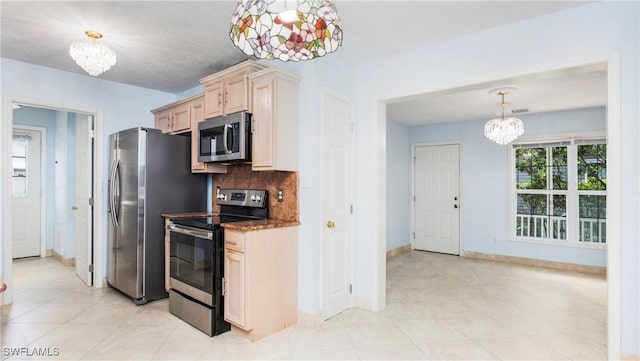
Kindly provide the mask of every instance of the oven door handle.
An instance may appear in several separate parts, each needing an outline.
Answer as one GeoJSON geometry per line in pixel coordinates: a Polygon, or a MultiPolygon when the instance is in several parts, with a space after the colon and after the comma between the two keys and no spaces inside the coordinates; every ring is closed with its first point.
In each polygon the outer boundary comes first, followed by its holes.
{"type": "Polygon", "coordinates": [[[213,238],[213,232],[190,227],[183,226],[179,226],[172,223],[170,223],[167,227],[170,231],[195,237],[207,239],[212,240],[213,238]]]}

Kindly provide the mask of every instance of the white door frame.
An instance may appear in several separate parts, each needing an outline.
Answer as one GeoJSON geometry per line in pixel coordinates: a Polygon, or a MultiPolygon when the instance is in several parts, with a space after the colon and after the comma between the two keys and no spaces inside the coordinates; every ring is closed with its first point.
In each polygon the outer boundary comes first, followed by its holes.
{"type": "MultiPolygon", "coordinates": [[[[105,249],[105,241],[102,235],[105,225],[102,215],[107,213],[104,207],[104,191],[102,186],[103,172],[105,161],[105,152],[103,148],[103,115],[101,110],[87,109],[80,106],[65,104],[53,104],[47,101],[7,96],[3,99],[3,121],[0,125],[0,137],[3,137],[2,142],[4,146],[0,151],[3,166],[0,170],[2,177],[0,182],[2,189],[1,195],[11,195],[10,173],[9,169],[11,150],[11,142],[13,131],[13,103],[31,106],[70,112],[89,114],[94,116],[95,151],[94,156],[94,178],[93,183],[94,189],[93,240],[93,263],[94,267],[93,280],[94,287],[99,288],[103,286],[103,274],[105,249]]],[[[2,200],[0,216],[2,220],[2,246],[0,250],[2,272],[0,276],[8,286],[3,295],[3,302],[7,304],[12,303],[13,289],[12,245],[11,212],[11,196],[2,196],[2,200]]]]}
{"type": "MultiPolygon", "coordinates": [[[[47,128],[15,124],[12,128],[12,136],[14,130],[18,130],[37,131],[41,133],[40,156],[40,175],[41,179],[40,186],[40,240],[40,257],[46,257],[46,177],[46,129],[47,128]]],[[[12,212],[11,207],[8,211],[12,212]]]]}
{"type": "MultiPolygon", "coordinates": [[[[464,243],[463,238],[463,229],[464,225],[463,218],[464,208],[463,206],[464,200],[462,196],[463,189],[462,162],[463,146],[461,141],[452,141],[448,142],[439,142],[417,143],[412,145],[412,159],[415,159],[415,152],[417,147],[430,147],[452,145],[457,145],[459,152],[458,160],[459,170],[459,190],[458,194],[459,200],[458,202],[459,206],[459,255],[462,256],[464,243]]],[[[415,168],[416,166],[415,161],[412,161],[411,172],[411,185],[412,197],[415,197],[415,168]]],[[[415,235],[415,202],[411,201],[411,223],[412,235],[415,235]]],[[[411,237],[411,249],[415,250],[415,237],[411,237]]]]}
{"type": "MultiPolygon", "coordinates": [[[[371,132],[371,138],[376,140],[371,151],[375,152],[374,167],[374,175],[380,180],[373,183],[372,194],[378,195],[373,200],[375,218],[372,223],[374,230],[374,240],[377,244],[372,253],[373,274],[372,291],[372,300],[373,310],[382,310],[386,305],[386,267],[384,255],[386,251],[386,182],[386,142],[377,142],[378,139],[384,139],[386,135],[386,103],[397,98],[413,95],[445,90],[503,79],[594,64],[603,63],[607,64],[607,90],[608,94],[607,115],[607,136],[608,140],[607,155],[608,188],[607,205],[607,294],[608,298],[607,317],[608,359],[619,359],[621,352],[621,268],[620,264],[621,254],[620,238],[621,234],[621,187],[622,171],[620,162],[621,156],[621,89],[621,68],[619,50],[599,55],[512,69],[507,71],[465,77],[465,80],[457,80],[448,83],[432,84],[413,89],[406,89],[396,93],[374,96],[372,104],[372,119],[376,122],[371,132]]],[[[479,129],[479,136],[483,135],[479,129]]]]}
{"type": "MultiPolygon", "coordinates": [[[[352,100],[334,91],[330,91],[326,89],[322,89],[321,94],[320,121],[324,120],[324,100],[327,96],[335,98],[351,105],[351,124],[355,127],[355,111],[352,100]]],[[[349,281],[355,289],[354,277],[355,273],[355,218],[352,218],[349,229],[350,245],[349,270],[349,281]]],[[[320,256],[320,265],[319,280],[321,319],[324,308],[324,253],[324,247],[321,245],[320,256]]],[[[350,178],[351,199],[350,202],[354,208],[352,216],[356,214],[355,195],[355,167],[352,167],[350,178]]],[[[350,145],[351,164],[355,165],[356,161],[355,154],[355,144],[350,145]]],[[[324,223],[325,219],[324,208],[321,206],[321,223],[320,227],[321,234],[324,234],[324,223]]],[[[355,292],[351,292],[350,296],[349,307],[353,308],[356,303],[355,292]]],[[[323,126],[320,124],[320,139],[321,149],[324,142],[324,136],[323,126]]],[[[320,188],[320,199],[322,205],[324,197],[323,185],[320,188]]],[[[320,168],[320,178],[324,183],[324,170],[322,166],[320,168]]],[[[324,155],[321,150],[320,159],[320,165],[324,164],[324,155]]],[[[355,141],[355,128],[351,135],[355,141]]],[[[321,236],[321,241],[324,242],[324,236],[321,236]]],[[[367,306],[362,307],[367,309],[367,306]]]]}

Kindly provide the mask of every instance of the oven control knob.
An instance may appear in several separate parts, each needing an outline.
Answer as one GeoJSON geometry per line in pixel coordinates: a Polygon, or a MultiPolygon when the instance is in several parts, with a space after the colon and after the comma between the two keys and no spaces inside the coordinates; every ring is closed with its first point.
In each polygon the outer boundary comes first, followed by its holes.
{"type": "Polygon", "coordinates": [[[255,197],[255,202],[260,202],[261,200],[261,196],[257,195],[255,197]]]}
{"type": "Polygon", "coordinates": [[[251,201],[256,201],[256,196],[254,195],[251,196],[251,201]]]}

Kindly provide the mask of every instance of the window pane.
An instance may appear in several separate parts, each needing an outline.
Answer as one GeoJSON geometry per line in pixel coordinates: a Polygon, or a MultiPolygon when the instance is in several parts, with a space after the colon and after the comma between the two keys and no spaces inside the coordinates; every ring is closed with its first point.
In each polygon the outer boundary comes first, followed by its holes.
{"type": "Polygon", "coordinates": [[[606,190],[606,144],[590,144],[586,145],[577,145],[578,161],[578,190],[606,190]]]}
{"type": "Polygon", "coordinates": [[[15,137],[13,138],[12,151],[12,155],[18,157],[26,157],[27,151],[26,149],[28,140],[26,138],[22,137],[15,137]]]}
{"type": "Polygon", "coordinates": [[[518,194],[517,199],[516,231],[516,235],[523,237],[546,238],[548,237],[548,217],[547,213],[548,207],[548,195],[530,194],[518,194]]]}
{"type": "Polygon", "coordinates": [[[547,189],[547,148],[520,148],[515,150],[516,156],[516,185],[517,189],[547,189]]]}
{"type": "Polygon", "coordinates": [[[551,147],[552,153],[552,157],[551,172],[553,184],[553,189],[558,190],[567,190],[567,147],[551,147]]]}
{"type": "Polygon", "coordinates": [[[25,137],[14,137],[12,145],[12,188],[14,197],[23,197],[27,196],[27,158],[26,158],[29,140],[25,137]]]}
{"type": "Polygon", "coordinates": [[[606,196],[598,195],[579,195],[579,242],[606,243],[606,196]]]}
{"type": "Polygon", "coordinates": [[[566,206],[566,195],[526,194],[519,194],[517,198],[516,235],[521,237],[538,238],[548,238],[560,240],[566,240],[567,229],[566,206]]]}
{"type": "Polygon", "coordinates": [[[551,238],[565,240],[566,238],[567,223],[566,218],[566,195],[552,195],[552,214],[550,222],[551,226],[551,230],[550,234],[551,238]]]}

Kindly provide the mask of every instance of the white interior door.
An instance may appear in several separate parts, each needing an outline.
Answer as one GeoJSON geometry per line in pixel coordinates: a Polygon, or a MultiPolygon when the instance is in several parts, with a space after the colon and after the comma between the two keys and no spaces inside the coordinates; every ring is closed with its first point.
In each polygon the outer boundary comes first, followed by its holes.
{"type": "Polygon", "coordinates": [[[353,148],[354,140],[351,113],[351,104],[326,94],[323,96],[322,122],[323,190],[323,283],[323,304],[322,311],[323,319],[328,319],[351,307],[352,301],[351,273],[352,265],[352,240],[353,184],[353,148]]]}
{"type": "Polygon", "coordinates": [[[415,234],[414,249],[458,255],[460,251],[460,235],[459,227],[460,223],[459,166],[459,145],[442,145],[440,146],[416,146],[414,153],[414,228],[415,234]]]}
{"type": "Polygon", "coordinates": [[[90,269],[92,258],[92,207],[90,203],[92,196],[92,167],[93,151],[91,134],[92,122],[92,116],[87,116],[86,119],[79,119],[76,122],[76,184],[75,197],[76,201],[72,208],[75,212],[75,263],[76,273],[81,280],[91,287],[93,278],[90,269]]]}
{"type": "Polygon", "coordinates": [[[17,258],[40,256],[41,252],[41,145],[41,131],[15,128],[14,127],[12,149],[12,257],[17,258]]]}

